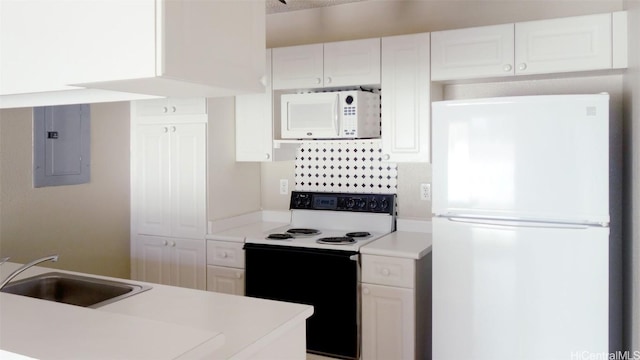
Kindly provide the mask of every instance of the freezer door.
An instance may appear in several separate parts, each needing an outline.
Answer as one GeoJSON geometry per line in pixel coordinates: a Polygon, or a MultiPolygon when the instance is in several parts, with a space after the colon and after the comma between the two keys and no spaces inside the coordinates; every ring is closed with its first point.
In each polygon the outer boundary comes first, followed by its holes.
{"type": "Polygon", "coordinates": [[[574,222],[608,222],[609,167],[608,162],[608,95],[590,95],[533,96],[438,102],[433,103],[433,214],[465,214],[574,222]]]}
{"type": "Polygon", "coordinates": [[[580,358],[586,354],[602,354],[608,351],[608,229],[595,227],[573,228],[520,227],[509,225],[486,225],[435,218],[433,224],[433,360],[461,359],[487,360],[564,359],[580,358]]]}

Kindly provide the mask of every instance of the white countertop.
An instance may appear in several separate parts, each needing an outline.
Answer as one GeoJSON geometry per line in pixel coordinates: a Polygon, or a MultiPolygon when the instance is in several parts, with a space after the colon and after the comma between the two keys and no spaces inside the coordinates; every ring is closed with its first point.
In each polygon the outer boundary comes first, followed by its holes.
{"type": "MultiPolygon", "coordinates": [[[[41,359],[99,358],[140,359],[208,358],[221,359],[240,359],[255,352],[256,348],[266,344],[305,320],[314,313],[311,306],[272,301],[154,284],[150,284],[152,289],[97,309],[92,309],[10,294],[0,293],[0,349],[10,352],[41,359]]],[[[32,276],[52,270],[42,267],[33,267],[15,279],[32,276]]],[[[0,278],[4,278],[20,264],[6,263],[0,266],[0,278]]],[[[120,280],[125,282],[140,283],[132,280],[120,280]]]]}
{"type": "MultiPolygon", "coordinates": [[[[432,239],[432,235],[430,232],[430,222],[402,220],[398,220],[401,221],[404,228],[412,229],[419,229],[422,231],[395,231],[359,248],[362,254],[367,254],[418,259],[422,258],[431,251],[432,239]]],[[[261,221],[244,225],[207,235],[207,240],[216,240],[238,242],[244,242],[246,238],[254,237],[258,238],[262,238],[266,232],[288,224],[285,223],[261,221]]]]}
{"type": "Polygon", "coordinates": [[[258,236],[263,237],[265,232],[288,224],[287,223],[275,222],[266,222],[257,222],[248,224],[207,235],[207,240],[217,240],[237,242],[244,242],[246,237],[256,237],[258,236]]]}
{"type": "Polygon", "coordinates": [[[432,234],[425,232],[396,231],[387,235],[364,246],[359,250],[363,254],[378,255],[383,256],[398,257],[414,259],[419,259],[423,257],[431,251],[432,243],[432,234]]]}

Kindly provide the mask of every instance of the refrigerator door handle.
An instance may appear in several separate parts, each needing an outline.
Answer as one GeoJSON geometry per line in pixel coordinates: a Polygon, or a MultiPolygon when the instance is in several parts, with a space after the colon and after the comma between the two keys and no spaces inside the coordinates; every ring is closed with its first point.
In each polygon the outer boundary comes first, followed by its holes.
{"type": "MultiPolygon", "coordinates": [[[[529,228],[542,228],[565,229],[587,229],[597,225],[595,224],[580,224],[556,222],[528,221],[530,220],[491,219],[467,217],[446,216],[444,218],[450,221],[455,222],[467,223],[474,224],[506,227],[529,228]]],[[[597,224],[598,227],[605,227],[600,224],[597,224]]]]}

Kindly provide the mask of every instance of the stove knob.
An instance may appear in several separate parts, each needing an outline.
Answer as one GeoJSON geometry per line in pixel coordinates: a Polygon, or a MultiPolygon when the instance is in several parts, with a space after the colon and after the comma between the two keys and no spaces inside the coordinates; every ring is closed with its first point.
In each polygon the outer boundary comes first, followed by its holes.
{"type": "Polygon", "coordinates": [[[305,207],[310,207],[311,203],[311,198],[309,197],[307,197],[304,202],[305,207]]]}
{"type": "Polygon", "coordinates": [[[375,210],[377,208],[378,204],[376,200],[374,199],[372,199],[369,204],[369,208],[372,210],[375,210]]]}
{"type": "Polygon", "coordinates": [[[353,208],[355,205],[355,200],[350,198],[350,199],[347,200],[346,207],[349,208],[353,208]]]}
{"type": "Polygon", "coordinates": [[[387,210],[387,209],[389,205],[388,201],[385,199],[384,198],[381,202],[380,207],[381,210],[387,210]]]}
{"type": "Polygon", "coordinates": [[[364,209],[366,206],[366,201],[364,199],[360,199],[358,202],[358,206],[360,209],[364,209]]]}

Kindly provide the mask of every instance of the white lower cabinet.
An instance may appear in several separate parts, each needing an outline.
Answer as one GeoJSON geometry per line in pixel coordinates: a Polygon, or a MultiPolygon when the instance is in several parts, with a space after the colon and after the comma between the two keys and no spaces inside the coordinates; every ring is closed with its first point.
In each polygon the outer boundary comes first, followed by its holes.
{"type": "Polygon", "coordinates": [[[207,255],[206,259],[207,265],[207,285],[206,290],[211,291],[236,295],[245,295],[245,256],[243,248],[244,243],[216,240],[207,240],[207,255]]]}
{"type": "Polygon", "coordinates": [[[362,258],[362,282],[361,286],[362,302],[362,360],[378,360],[395,359],[399,360],[431,358],[431,310],[430,281],[431,254],[419,260],[364,254],[362,258]]]}
{"type": "Polygon", "coordinates": [[[142,281],[205,290],[205,240],[184,239],[154,236],[138,235],[135,239],[135,264],[137,272],[137,279],[142,281]]]}
{"type": "Polygon", "coordinates": [[[245,273],[244,269],[239,269],[207,265],[207,286],[206,290],[210,291],[236,295],[244,295],[245,291],[245,273]]]}
{"type": "Polygon", "coordinates": [[[415,291],[411,289],[400,288],[370,284],[362,284],[362,291],[362,359],[371,360],[400,359],[413,359],[415,352],[414,336],[415,332],[415,291]]]}

